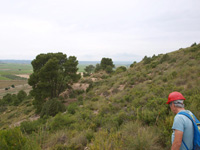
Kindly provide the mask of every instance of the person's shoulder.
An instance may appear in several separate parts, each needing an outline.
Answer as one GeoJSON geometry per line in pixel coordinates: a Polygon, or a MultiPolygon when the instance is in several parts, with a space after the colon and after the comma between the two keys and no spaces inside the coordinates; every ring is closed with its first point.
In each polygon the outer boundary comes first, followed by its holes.
{"type": "Polygon", "coordinates": [[[175,119],[182,119],[186,117],[185,115],[180,114],[176,114],[175,119]]]}

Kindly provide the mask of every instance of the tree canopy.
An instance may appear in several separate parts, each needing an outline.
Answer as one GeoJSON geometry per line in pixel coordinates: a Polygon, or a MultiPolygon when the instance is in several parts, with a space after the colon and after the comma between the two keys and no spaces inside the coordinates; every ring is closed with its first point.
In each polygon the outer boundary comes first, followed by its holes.
{"type": "Polygon", "coordinates": [[[112,69],[113,68],[116,66],[113,64],[113,62],[111,58],[102,58],[100,65],[103,70],[106,70],[109,65],[112,69]]]}
{"type": "Polygon", "coordinates": [[[113,64],[113,62],[111,58],[102,58],[100,64],[96,64],[95,72],[99,72],[97,71],[103,70],[107,72],[108,73],[112,73],[113,72],[113,68],[116,66],[113,64]]]}
{"type": "Polygon", "coordinates": [[[41,110],[41,106],[45,101],[46,97],[51,99],[59,96],[59,94],[68,88],[70,88],[72,83],[80,79],[80,75],[78,73],[77,75],[78,67],[77,69],[78,62],[75,56],[69,56],[67,59],[67,55],[62,53],[49,53],[45,54],[40,54],[32,61],[33,71],[28,81],[29,85],[31,85],[33,89],[32,89],[31,93],[35,98],[34,104],[35,104],[38,111],[39,113],[41,110]]]}

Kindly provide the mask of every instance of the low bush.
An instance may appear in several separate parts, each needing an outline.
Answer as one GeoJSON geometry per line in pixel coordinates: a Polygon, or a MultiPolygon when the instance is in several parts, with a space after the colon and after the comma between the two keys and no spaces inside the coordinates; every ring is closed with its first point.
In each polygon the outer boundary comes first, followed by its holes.
{"type": "Polygon", "coordinates": [[[42,110],[40,114],[41,117],[46,116],[44,115],[49,116],[54,116],[58,113],[60,112],[64,112],[66,109],[64,105],[65,104],[63,104],[59,101],[56,99],[52,99],[50,100],[49,100],[43,105],[42,110]]]}
{"type": "Polygon", "coordinates": [[[72,114],[76,114],[75,113],[78,108],[77,104],[75,103],[71,103],[71,104],[67,106],[67,109],[68,113],[72,114]]]}
{"type": "Polygon", "coordinates": [[[27,98],[27,93],[25,91],[21,90],[20,90],[17,95],[18,100],[21,102],[24,100],[25,100],[26,96],[27,98]]]}
{"type": "Polygon", "coordinates": [[[27,141],[26,137],[22,134],[19,128],[15,128],[13,129],[5,130],[1,130],[0,133],[0,149],[3,150],[23,150],[24,146],[27,141]]]}
{"type": "Polygon", "coordinates": [[[7,107],[5,106],[0,106],[0,113],[2,113],[7,110],[7,107]]]}
{"type": "Polygon", "coordinates": [[[45,120],[41,119],[33,121],[25,121],[21,123],[20,128],[23,133],[31,134],[31,133],[35,132],[39,131],[38,130],[42,125],[43,124],[45,123],[45,120]]]}
{"type": "Polygon", "coordinates": [[[123,138],[122,139],[124,142],[123,149],[127,150],[131,149],[132,150],[158,150],[162,149],[160,145],[161,144],[158,144],[159,139],[159,135],[157,131],[153,128],[151,127],[141,126],[143,125],[139,122],[130,122],[126,124],[125,124],[122,129],[121,133],[123,138]]]}
{"type": "Polygon", "coordinates": [[[58,113],[54,118],[52,122],[50,124],[50,129],[54,131],[55,130],[62,129],[70,126],[74,121],[74,119],[69,115],[63,115],[60,113],[58,113]]]}
{"type": "Polygon", "coordinates": [[[124,144],[123,146],[122,135],[119,133],[109,133],[108,131],[104,130],[100,130],[95,134],[94,139],[91,140],[93,141],[86,146],[91,150],[120,150],[125,149],[124,144]]]}

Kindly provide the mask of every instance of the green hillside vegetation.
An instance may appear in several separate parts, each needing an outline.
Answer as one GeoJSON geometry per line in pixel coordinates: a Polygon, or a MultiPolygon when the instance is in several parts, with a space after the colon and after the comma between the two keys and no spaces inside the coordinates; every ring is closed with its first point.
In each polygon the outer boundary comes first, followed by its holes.
{"type": "MultiPolygon", "coordinates": [[[[27,120],[21,123],[20,127],[10,128],[7,126],[12,120],[12,115],[23,112],[19,111],[15,112],[13,104],[7,105],[1,105],[1,115],[0,148],[9,149],[13,149],[13,145],[19,149],[34,150],[44,149],[45,150],[84,150],[87,146],[87,149],[92,150],[142,150],[146,149],[151,150],[170,149],[172,132],[171,128],[174,116],[166,103],[168,94],[174,91],[178,91],[182,93],[185,98],[186,109],[191,110],[200,120],[200,86],[200,44],[193,44],[191,47],[180,49],[171,53],[149,57],[145,56],[143,60],[138,63],[134,62],[128,69],[122,68],[116,69],[117,73],[113,72],[106,73],[103,69],[86,77],[80,79],[79,84],[90,84],[86,91],[78,90],[70,90],[67,96],[60,97],[48,102],[40,119],[32,121],[27,120]],[[48,110],[54,111],[58,114],[48,115],[48,110]],[[60,105],[60,101],[67,105],[65,109],[60,105]],[[53,103],[57,107],[50,107],[53,103]],[[13,108],[13,111],[7,111],[13,108]],[[17,141],[14,139],[20,139],[17,141]]],[[[24,109],[24,118],[32,116],[33,107],[31,103],[34,99],[28,98],[31,100],[25,100],[18,104],[18,109],[24,109]],[[26,112],[28,110],[31,112],[26,112]]]]}

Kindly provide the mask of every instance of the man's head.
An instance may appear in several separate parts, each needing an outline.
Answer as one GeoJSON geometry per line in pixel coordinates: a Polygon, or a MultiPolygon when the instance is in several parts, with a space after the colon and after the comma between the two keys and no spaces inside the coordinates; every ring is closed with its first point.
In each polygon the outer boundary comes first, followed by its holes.
{"type": "Polygon", "coordinates": [[[184,109],[184,101],[185,99],[181,93],[177,92],[173,92],[169,94],[167,104],[169,104],[172,111],[173,112],[176,114],[177,113],[182,109],[184,109]]]}

